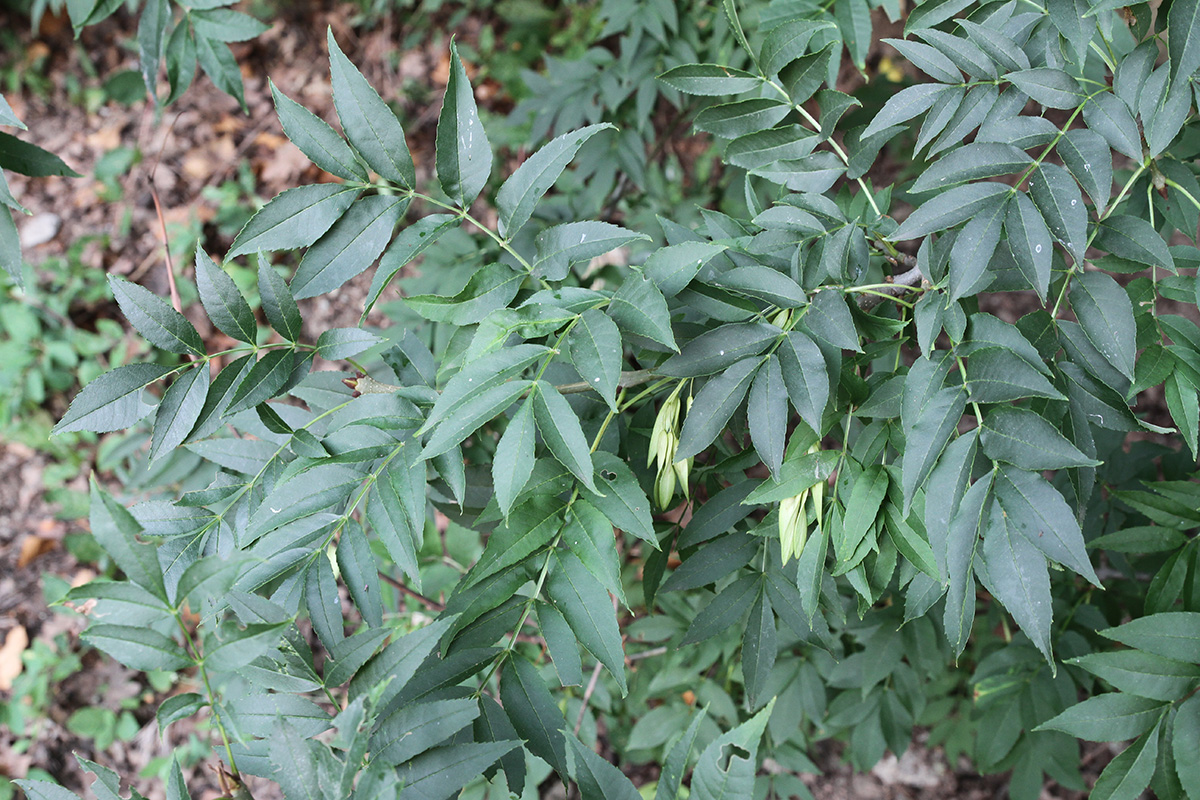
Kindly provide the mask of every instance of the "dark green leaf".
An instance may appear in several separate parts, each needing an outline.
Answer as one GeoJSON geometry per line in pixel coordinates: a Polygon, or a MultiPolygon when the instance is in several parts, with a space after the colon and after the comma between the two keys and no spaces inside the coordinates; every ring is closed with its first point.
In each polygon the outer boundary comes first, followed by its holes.
{"type": "Polygon", "coordinates": [[[293,351],[285,349],[276,349],[268,352],[259,359],[238,386],[234,393],[226,415],[254,407],[276,395],[287,381],[292,371],[294,363],[293,351]]]}
{"type": "Polygon", "coordinates": [[[1094,96],[1084,107],[1083,116],[1088,127],[1102,136],[1113,149],[1136,161],[1140,161],[1142,157],[1141,135],[1138,130],[1137,124],[1124,103],[1111,93],[1103,92],[1094,96]]]}
{"type": "Polygon", "coordinates": [[[1119,693],[1110,693],[1091,697],[1071,707],[1039,726],[1034,730],[1057,730],[1087,741],[1108,742],[1133,739],[1152,727],[1161,715],[1164,704],[1158,701],[1119,693]]]}
{"type": "Polygon", "coordinates": [[[724,370],[743,358],[759,355],[783,333],[779,328],[764,322],[746,322],[723,325],[705,332],[685,344],[679,353],[667,359],[657,370],[661,374],[680,377],[694,377],[714,374],[724,370]]]}
{"type": "Polygon", "coordinates": [[[1039,474],[1002,466],[994,486],[1001,506],[1020,532],[1024,535],[1050,559],[1071,569],[1097,586],[1100,582],[1089,561],[1078,520],[1059,492],[1039,474]]]}
{"type": "Polygon", "coordinates": [[[379,628],[383,624],[381,594],[376,561],[361,525],[348,523],[342,530],[336,551],[339,568],[353,600],[368,625],[379,628]]]}
{"type": "Polygon", "coordinates": [[[493,484],[497,501],[503,514],[507,518],[514,502],[527,483],[534,465],[535,429],[533,402],[531,397],[520,408],[510,421],[498,443],[492,466],[493,484]]]}
{"type": "Polygon", "coordinates": [[[376,733],[372,736],[371,749],[374,758],[379,758],[389,765],[403,764],[418,755],[440,744],[471,723],[480,713],[478,704],[473,699],[463,698],[412,704],[403,707],[382,721],[376,733]]]}
{"type": "Polygon", "coordinates": [[[90,486],[89,520],[92,534],[114,563],[124,572],[128,579],[144,588],[160,599],[167,597],[155,547],[141,542],[136,538],[142,531],[142,527],[124,506],[101,488],[93,477],[90,486]]]}
{"type": "Polygon", "coordinates": [[[862,134],[864,139],[891,126],[906,122],[928,110],[942,93],[948,91],[950,87],[935,83],[919,83],[901,90],[889,98],[879,113],[875,116],[862,134]]]}
{"type": "MultiPolygon", "coordinates": [[[[745,575],[723,589],[693,617],[681,644],[686,645],[706,640],[741,622],[757,599],[761,580],[753,576],[745,575]]],[[[735,563],[734,568],[745,565],[735,563]]],[[[699,558],[703,551],[692,558],[699,558]]],[[[665,585],[663,591],[670,590],[665,585]]]]}
{"type": "Polygon", "coordinates": [[[175,641],[154,630],[148,628],[122,625],[92,624],[84,634],[84,640],[89,644],[103,651],[121,663],[133,669],[144,671],[159,670],[177,670],[193,665],[193,661],[175,641]]]}
{"type": "Polygon", "coordinates": [[[895,242],[918,238],[946,229],[973,217],[981,210],[995,203],[998,195],[1012,191],[1010,187],[1000,183],[983,181],[953,188],[925,202],[904,220],[891,237],[895,242]]]}
{"type": "MultiPolygon", "coordinates": [[[[165,50],[168,27],[172,20],[171,8],[167,0],[149,0],[139,19],[138,30],[138,46],[139,64],[143,80],[154,103],[158,103],[157,90],[157,78],[165,50]]],[[[1,120],[6,115],[0,115],[1,120]]]]}
{"type": "Polygon", "coordinates": [[[702,752],[692,777],[691,796],[697,800],[734,800],[753,796],[758,745],[776,703],[773,698],[765,708],[749,720],[711,742],[702,752]]]}
{"type": "Polygon", "coordinates": [[[686,287],[704,265],[727,249],[725,245],[721,245],[705,242],[682,242],[655,251],[648,258],[643,269],[644,273],[661,291],[665,296],[672,297],[686,287]]]}
{"type": "Polygon", "coordinates": [[[195,329],[189,321],[165,301],[143,287],[118,277],[109,275],[109,285],[125,317],[146,339],[159,348],[177,353],[205,354],[204,345],[195,329]]]}
{"type": "Polygon", "coordinates": [[[764,581],[752,607],[742,646],[743,670],[745,676],[747,691],[753,705],[757,706],[761,699],[776,659],[777,644],[776,640],[775,617],[766,588],[764,581]]]}
{"type": "Polygon", "coordinates": [[[1149,266],[1159,267],[1173,273],[1175,269],[1174,260],[1163,239],[1149,222],[1133,216],[1119,214],[1111,216],[1100,224],[1095,240],[1095,245],[1121,258],[1149,266]]]}
{"type": "Polygon", "coordinates": [[[57,434],[74,431],[91,431],[102,433],[129,428],[154,410],[154,406],[143,402],[142,393],[147,386],[173,370],[154,364],[131,364],[116,368],[99,376],[86,385],[73,399],[65,415],[55,426],[52,433],[57,434]]]}
{"type": "MultiPolygon", "coordinates": [[[[1076,275],[1073,281],[1071,296],[1072,307],[1087,338],[1109,363],[1123,375],[1130,379],[1134,377],[1136,342],[1136,325],[1134,320],[1132,304],[1126,291],[1105,273],[1092,271],[1076,275]]],[[[1162,240],[1155,235],[1160,244],[1162,240]]]]}
{"type": "Polygon", "coordinates": [[[979,546],[979,533],[989,511],[990,490],[992,483],[990,476],[985,476],[970,487],[963,496],[961,504],[952,517],[947,535],[946,562],[948,582],[943,623],[946,638],[956,656],[962,653],[970,635],[975,613],[976,598],[974,572],[979,546]]]}
{"type": "Polygon", "coordinates": [[[679,351],[670,325],[670,316],[663,293],[647,277],[628,276],[613,296],[607,312],[619,326],[629,332],[659,343],[673,350],[679,351]]]}
{"type": "Polygon", "coordinates": [[[231,258],[260,250],[268,251],[296,249],[309,246],[323,235],[351,206],[360,193],[359,189],[331,183],[311,185],[285,190],[270,201],[248,221],[236,238],[227,257],[231,258]]]}
{"type": "Polygon", "coordinates": [[[567,222],[547,228],[536,236],[537,258],[533,264],[534,272],[550,281],[560,281],[567,277],[570,264],[593,259],[634,241],[650,238],[643,234],[639,234],[610,223],[595,221],[567,222]]]}
{"type": "Polygon", "coordinates": [[[596,494],[600,493],[592,478],[594,470],[589,447],[574,411],[553,385],[539,380],[531,397],[538,429],[545,444],[558,461],[568,468],[589,491],[596,494]]]}
{"type": "Polygon", "coordinates": [[[1200,612],[1166,612],[1141,617],[1121,626],[1102,631],[1103,635],[1127,645],[1152,654],[1193,664],[1200,664],[1200,612]]]}
{"type": "Polygon", "coordinates": [[[1078,82],[1066,72],[1048,66],[1008,73],[1004,76],[1023,92],[1028,95],[1035,101],[1049,108],[1062,109],[1074,109],[1084,101],[1085,95],[1080,88],[1078,82]]]}
{"type": "Polygon", "coordinates": [[[1065,165],[1091,198],[1096,209],[1102,209],[1107,205],[1112,186],[1112,158],[1108,143],[1098,134],[1088,129],[1075,129],[1066,132],[1056,148],[1065,165]]]}
{"type": "Polygon", "coordinates": [[[576,638],[612,675],[623,695],[628,691],[624,666],[624,653],[614,605],[607,592],[576,556],[569,551],[555,551],[553,567],[546,585],[549,600],[563,614],[576,638]]]}
{"type": "Polygon", "coordinates": [[[1007,208],[1006,198],[1001,198],[995,204],[985,208],[966,224],[956,237],[950,250],[949,269],[950,300],[955,301],[965,296],[970,296],[985,288],[990,281],[986,271],[999,242],[1002,224],[1007,208]]]}
{"type": "Polygon", "coordinates": [[[513,656],[501,674],[500,693],[504,709],[519,734],[525,739],[530,752],[546,761],[561,775],[567,775],[565,743],[562,733],[566,728],[566,721],[533,664],[521,656],[513,656]]]}
{"type": "Polygon", "coordinates": [[[250,16],[228,8],[193,9],[190,16],[195,34],[199,37],[224,42],[240,42],[255,38],[268,30],[269,26],[250,16]]]}
{"type": "MultiPolygon", "coordinates": [[[[662,586],[661,592],[683,591],[711,584],[748,563],[759,552],[761,543],[753,536],[741,532],[723,536],[700,548],[681,564],[662,586]]],[[[719,611],[714,607],[713,612],[719,611]]]]}
{"type": "Polygon", "coordinates": [[[764,74],[769,76],[778,74],[788,64],[805,54],[809,43],[817,32],[830,29],[834,26],[827,20],[817,20],[797,18],[786,21],[767,32],[759,53],[759,63],[764,74]]]}
{"type": "Polygon", "coordinates": [[[1051,637],[1052,605],[1048,567],[1044,555],[1017,528],[1018,521],[1006,514],[1001,503],[992,503],[984,527],[983,560],[987,567],[988,587],[1047,660],[1053,665],[1051,637]]]}
{"type": "Polygon", "coordinates": [[[580,742],[575,736],[563,731],[562,735],[569,745],[574,769],[572,774],[579,789],[582,800],[641,800],[641,796],[628,777],[617,768],[580,742]]]}
{"type": "Polygon", "coordinates": [[[214,638],[206,638],[204,661],[206,667],[215,672],[227,672],[242,668],[263,654],[281,639],[285,628],[289,625],[290,621],[274,623],[250,624],[245,629],[232,631],[219,641],[214,638]]]}
{"type": "Polygon", "coordinates": [[[219,89],[237,100],[244,112],[248,112],[244,96],[244,86],[240,70],[229,46],[223,43],[197,36],[195,42],[197,60],[204,71],[219,89]]]}
{"type": "Polygon", "coordinates": [[[545,642],[561,684],[565,686],[578,686],[583,684],[583,674],[576,636],[564,616],[552,605],[545,603],[537,603],[538,628],[545,642]]]}
{"type": "Polygon", "coordinates": [[[436,146],[436,169],[442,189],[462,208],[466,209],[478,195],[488,180],[492,166],[491,148],[478,114],[473,91],[455,45],[452,40],[450,72],[442,109],[439,116],[436,146]]]}
{"type": "Polygon", "coordinates": [[[1200,749],[1200,695],[1194,695],[1180,705],[1174,721],[1172,742],[1175,767],[1180,782],[1186,787],[1197,787],[1196,779],[1200,779],[1200,762],[1195,755],[1200,749]]]}
{"type": "Polygon", "coordinates": [[[658,80],[679,91],[688,94],[704,96],[723,96],[747,92],[761,85],[761,79],[754,75],[740,70],[714,64],[686,64],[674,68],[658,76],[658,80]]]}
{"type": "Polygon", "coordinates": [[[1034,171],[1030,180],[1030,196],[1053,234],[1071,253],[1076,262],[1082,261],[1086,240],[1087,211],[1078,186],[1065,168],[1054,164],[1043,163],[1034,171]]]}
{"type": "Polygon", "coordinates": [[[600,449],[593,457],[598,483],[605,495],[589,495],[588,500],[608,518],[612,525],[638,538],[658,550],[658,541],[654,531],[649,502],[627,462],[613,454],[600,449]]]}
{"type": "Polygon", "coordinates": [[[1172,702],[1183,698],[1200,680],[1200,666],[1136,650],[1091,653],[1071,659],[1070,663],[1082,667],[1111,685],[1117,690],[1142,697],[1168,702],[1172,702]]]}
{"type": "Polygon", "coordinates": [[[596,134],[606,129],[616,129],[611,124],[603,123],[586,127],[562,135],[552,140],[524,161],[503,184],[496,195],[499,233],[503,236],[511,237],[529,220],[538,202],[552,186],[583,145],[596,134]]]}
{"type": "Polygon", "coordinates": [[[1052,260],[1052,243],[1048,227],[1034,204],[1024,192],[1017,192],[1009,206],[1004,226],[1009,248],[1014,260],[1031,287],[1044,299],[1049,285],[1052,260]]]}
{"type": "Polygon", "coordinates": [[[382,195],[373,195],[356,202],[305,254],[291,282],[291,289],[296,298],[301,299],[333,291],[369,267],[387,247],[393,232],[408,206],[408,199],[382,195]]]}
{"type": "Polygon", "coordinates": [[[694,746],[700,725],[706,718],[705,709],[697,709],[687,729],[669,753],[659,777],[654,800],[675,800],[678,794],[691,752],[694,746]]]}
{"type": "Polygon", "coordinates": [[[386,250],[374,275],[365,305],[364,315],[370,312],[385,287],[400,270],[427,248],[433,244],[445,233],[461,221],[458,216],[447,214],[436,214],[421,218],[403,230],[386,250]]]}
{"type": "Polygon", "coordinates": [[[730,418],[741,404],[762,361],[759,357],[748,357],[736,363],[720,375],[709,379],[697,395],[683,425],[676,453],[676,460],[692,457],[704,450],[721,432],[730,418]]]}
{"type": "Polygon", "coordinates": [[[1170,77],[1172,82],[1192,76],[1200,66],[1200,4],[1194,0],[1181,0],[1177,4],[1172,2],[1168,15],[1168,51],[1170,58],[1170,77]]]}
{"type": "Polygon", "coordinates": [[[791,109],[790,105],[774,97],[749,99],[708,107],[696,115],[693,124],[697,129],[719,137],[730,139],[770,128],[785,118],[791,109]]]}
{"type": "Polygon", "coordinates": [[[255,365],[254,355],[250,354],[232,362],[222,369],[218,376],[213,380],[198,420],[187,438],[190,442],[205,438],[218,430],[237,389],[255,365]]]}
{"type": "Polygon", "coordinates": [[[599,309],[589,309],[581,315],[576,326],[567,337],[567,350],[572,362],[581,377],[592,385],[613,411],[617,410],[616,397],[622,362],[622,346],[620,333],[615,323],[599,309]]]}
{"type": "Polygon", "coordinates": [[[782,463],[787,432],[788,414],[788,391],[784,383],[780,361],[777,356],[771,356],[763,368],[758,371],[750,390],[747,412],[752,442],[760,457],[774,475],[778,476],[782,463]]]}
{"type": "Polygon", "coordinates": [[[386,340],[361,328],[332,328],[322,332],[317,343],[317,352],[323,359],[334,360],[351,358],[374,346],[386,340]]]}
{"type": "Polygon", "coordinates": [[[302,331],[302,319],[297,305],[285,281],[267,262],[265,258],[259,258],[258,287],[263,310],[269,324],[286,339],[292,342],[298,341],[302,331]]]}
{"type": "Polygon", "coordinates": [[[24,141],[6,133],[0,133],[0,167],[31,177],[49,177],[53,176],[72,177],[82,177],[68,166],[57,156],[37,146],[24,141]]]}
{"type": "Polygon", "coordinates": [[[368,177],[366,169],[361,164],[348,144],[326,123],[303,106],[288,98],[270,81],[270,86],[279,118],[285,134],[312,162],[325,171],[349,181],[366,181],[368,177]]]}
{"type": "Polygon", "coordinates": [[[369,167],[381,177],[405,188],[412,188],[415,183],[415,170],[402,127],[393,112],[339,47],[330,28],[327,35],[334,103],[347,138],[369,167]]]}
{"type": "Polygon", "coordinates": [[[1033,161],[1026,153],[1010,144],[998,143],[972,143],[954,150],[944,156],[924,171],[913,185],[911,192],[925,192],[983,178],[1010,174],[1024,170],[1033,161]]]}
{"type": "Polygon", "coordinates": [[[1162,726],[1160,725],[1146,732],[1109,763],[1102,772],[1094,785],[1090,797],[1096,800],[1135,800],[1142,795],[1154,774],[1158,758],[1159,743],[1162,726]]]}
{"type": "Polygon", "coordinates": [[[824,357],[817,345],[801,331],[793,330],[788,333],[781,343],[779,353],[782,375],[790,401],[805,422],[815,431],[821,430],[821,418],[828,403],[830,391],[829,380],[824,357]]]}
{"type": "Polygon", "coordinates": [[[201,248],[197,247],[195,259],[196,281],[202,304],[215,326],[231,338],[252,344],[256,343],[257,325],[252,311],[242,296],[232,278],[214,263],[201,248]]]}
{"type": "Polygon", "coordinates": [[[1042,397],[1060,400],[1066,399],[1047,379],[1044,375],[1027,361],[1004,347],[987,347],[972,352],[967,364],[967,384],[971,401],[983,403],[1003,403],[1027,397],[1042,397]]]}
{"type": "Polygon", "coordinates": [[[924,404],[911,429],[906,432],[906,443],[901,462],[902,484],[906,507],[932,470],[957,427],[966,405],[966,394],[960,387],[948,387],[939,390],[924,404]]]}
{"type": "Polygon", "coordinates": [[[205,404],[210,385],[210,370],[208,364],[202,362],[190,371],[178,377],[164,394],[157,410],[149,456],[151,464],[158,458],[175,450],[184,441],[195,425],[205,404]]]}
{"type": "Polygon", "coordinates": [[[404,787],[405,794],[417,798],[443,798],[450,797],[467,783],[479,775],[489,766],[520,745],[520,741],[502,741],[498,742],[453,744],[428,750],[406,764],[398,770],[399,779],[404,787]]]}
{"type": "Polygon", "coordinates": [[[1097,466],[1102,463],[1084,455],[1048,421],[1032,411],[1015,407],[1000,407],[992,410],[983,421],[984,430],[981,440],[985,453],[994,460],[1009,463],[1026,470],[1042,470],[1097,466]]]}

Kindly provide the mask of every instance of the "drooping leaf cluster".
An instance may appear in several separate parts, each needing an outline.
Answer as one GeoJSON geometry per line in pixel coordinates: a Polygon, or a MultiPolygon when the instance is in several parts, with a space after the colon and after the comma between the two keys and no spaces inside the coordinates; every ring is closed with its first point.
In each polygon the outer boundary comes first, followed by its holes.
{"type": "Polygon", "coordinates": [[[180,497],[125,506],[95,486],[91,529],[126,578],[73,590],[102,602],[88,641],[137,669],[198,670],[207,689],[164,702],[161,725],[207,708],[228,742],[218,751],[231,770],[275,779],[292,796],[450,796],[478,774],[519,794],[551,770],[590,798],[636,797],[634,786],[593,748],[599,715],[624,759],[662,762],[657,797],[674,798],[685,776],[697,797],[801,796],[813,739],[844,734],[852,763],[866,770],[889,749],[901,754],[919,723],[987,770],[1012,770],[1013,797],[1037,797],[1045,775],[1079,788],[1078,739],[1136,740],[1101,775],[1096,797],[1136,797],[1151,780],[1161,797],[1195,797],[1197,718],[1197,457],[1200,329],[1195,322],[1198,213],[1194,75],[1200,64],[1196,3],[1176,0],[1167,12],[1080,3],[929,1],[910,10],[894,51],[925,76],[878,104],[832,88],[843,54],[862,67],[872,38],[870,5],[840,0],[831,7],[770,3],[744,28],[731,1],[710,22],[738,63],[678,63],[658,78],[681,97],[699,98],[693,124],[715,140],[741,206],[701,209],[696,229],[661,216],[658,231],[542,213],[542,203],[588,141],[623,135],[602,121],[558,135],[502,178],[465,69],[455,49],[436,134],[435,187],[422,187],[399,120],[329,36],[332,83],[341,132],[274,88],[283,132],[335,181],[288,189],[266,204],[239,234],[226,258],[256,255],[264,327],[228,274],[200,249],[194,277],[208,319],[244,347],[209,355],[192,323],[151,292],[115,278],[111,288],[129,322],[156,347],[187,360],[117,366],[81,391],[57,430],[117,431],[154,415],[148,457],[196,463],[180,497]],[[406,293],[395,313],[412,324],[306,333],[297,300],[334,292],[376,263],[363,318],[399,279],[406,293]],[[923,160],[914,178],[877,188],[872,167],[896,157],[923,160]],[[1160,388],[1173,429],[1149,421],[1139,399],[1160,388]],[[370,375],[311,370],[316,357],[362,361],[370,375]],[[973,666],[971,701],[954,692],[953,662],[973,666]],[[305,249],[289,281],[266,253],[305,249]],[[1075,703],[1099,679],[1117,690],[1075,703]],[[1177,433],[1185,451],[1144,441],[1177,433]],[[396,615],[411,601],[434,619],[396,615]],[[324,658],[300,632],[310,625],[324,658]]]}

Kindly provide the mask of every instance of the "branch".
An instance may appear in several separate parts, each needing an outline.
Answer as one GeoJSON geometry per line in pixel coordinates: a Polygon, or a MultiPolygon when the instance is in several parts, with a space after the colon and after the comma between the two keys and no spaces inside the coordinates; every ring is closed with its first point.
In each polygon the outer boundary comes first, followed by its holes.
{"type": "Polygon", "coordinates": [[[859,307],[863,310],[868,310],[878,305],[885,299],[884,295],[891,296],[898,296],[908,288],[920,285],[924,278],[914,258],[902,254],[894,260],[910,269],[898,275],[891,276],[889,282],[892,286],[881,288],[877,294],[864,294],[859,301],[859,307]]]}
{"type": "Polygon", "coordinates": [[[444,604],[427,597],[404,584],[390,575],[382,571],[378,571],[379,577],[387,583],[404,594],[417,600],[430,610],[440,612],[445,609],[444,604]]]}
{"type": "MultiPolygon", "coordinates": [[[[346,379],[342,382],[360,394],[389,394],[400,391],[403,387],[377,381],[367,375],[353,379],[346,379]]],[[[653,370],[643,369],[622,372],[618,381],[618,388],[627,388],[647,383],[659,377],[653,370]]],[[[571,383],[559,385],[555,387],[560,394],[581,393],[594,390],[594,386],[586,382],[571,383]]]]}

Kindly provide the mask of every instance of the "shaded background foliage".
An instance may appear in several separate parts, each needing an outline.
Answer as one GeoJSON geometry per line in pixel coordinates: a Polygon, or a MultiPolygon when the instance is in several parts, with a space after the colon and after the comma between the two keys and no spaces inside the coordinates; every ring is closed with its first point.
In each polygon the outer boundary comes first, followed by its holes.
{"type": "MultiPolygon", "coordinates": [[[[1196,483],[1197,412],[1196,227],[1192,75],[1200,64],[1194,2],[1169,8],[932,2],[912,8],[772,2],[745,10],[603,3],[578,24],[601,44],[550,62],[508,114],[507,146],[552,139],[499,173],[488,136],[506,124],[485,114],[453,44],[432,152],[401,122],[329,37],[337,132],[272,86],[281,129],[320,170],[337,177],[284,191],[244,223],[218,267],[200,236],[192,275],[205,317],[226,338],[216,351],[171,303],[120,277],[108,282],[124,316],[162,354],[103,374],[77,396],[56,430],[105,432],[154,418],[119,451],[124,487],[154,496],[128,509],[93,482],[90,531],[125,579],[71,589],[69,601],[97,600],[86,640],[132,667],[186,676],[157,712],[162,727],[201,711],[216,730],[231,787],[246,774],[277,780],[287,796],[386,792],[446,796],[488,766],[472,793],[532,792],[555,773],[587,797],[633,796],[617,766],[662,765],[637,777],[671,798],[685,774],[698,796],[806,796],[813,747],[834,738],[857,770],[907,748],[915,724],[984,771],[1010,771],[1013,796],[1036,797],[1046,778],[1082,790],[1078,741],[1134,741],[1098,777],[1096,797],[1186,796],[1196,784],[1196,483]],[[383,254],[365,295],[368,309],[397,275],[406,299],[380,308],[393,324],[307,328],[295,301],[339,290],[383,254]],[[838,77],[871,59],[906,86],[892,95],[838,77]],[[710,136],[682,152],[671,142],[686,122],[710,136]],[[888,17],[899,37],[873,49],[873,20],[888,17]],[[357,372],[309,371],[315,359],[348,360],[357,372]],[[261,254],[308,248],[298,263],[261,254]],[[175,375],[159,401],[142,390],[175,375]],[[872,171],[879,156],[914,167],[872,171]],[[930,78],[899,71],[901,56],[930,78]]],[[[185,83],[188,46],[217,85],[246,105],[227,42],[264,32],[252,19],[191,11],[180,26],[146,23],[149,3],[139,24],[140,63],[152,64],[160,36],[171,95],[185,83]]],[[[499,59],[476,83],[512,80],[513,64],[499,59]]],[[[75,23],[95,23],[111,5],[70,8],[75,23]]],[[[169,797],[187,796],[179,766],[166,765],[169,797]]],[[[116,776],[87,762],[104,787],[116,776]]]]}

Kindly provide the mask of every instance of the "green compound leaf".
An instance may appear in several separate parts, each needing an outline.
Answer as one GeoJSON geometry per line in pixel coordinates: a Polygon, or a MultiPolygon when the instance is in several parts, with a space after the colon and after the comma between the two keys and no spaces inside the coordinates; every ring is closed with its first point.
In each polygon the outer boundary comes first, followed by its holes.
{"type": "Polygon", "coordinates": [[[172,371],[168,368],[153,364],[132,364],[117,368],[101,375],[85,386],[73,399],[65,415],[55,426],[51,433],[57,434],[75,431],[109,432],[131,427],[154,410],[154,406],[143,402],[142,393],[147,386],[172,371]]]}
{"type": "Polygon", "coordinates": [[[203,355],[205,351],[203,343],[193,325],[180,313],[173,308],[164,300],[138,284],[110,275],[109,285],[125,317],[148,341],[160,348],[171,352],[203,355]]]}
{"type": "Polygon", "coordinates": [[[370,168],[383,178],[407,189],[415,185],[415,169],[402,126],[394,113],[339,47],[330,28],[327,33],[334,103],[343,128],[350,143],[370,168]]]}
{"type": "Polygon", "coordinates": [[[681,432],[676,454],[676,460],[689,458],[703,451],[721,432],[733,414],[741,404],[762,361],[759,357],[748,357],[736,363],[720,375],[708,380],[697,395],[687,416],[681,432]]]}
{"type": "Polygon", "coordinates": [[[724,96],[738,94],[754,89],[763,83],[760,78],[744,71],[714,64],[686,64],[674,68],[658,76],[658,80],[675,89],[686,94],[705,96],[724,96]]]}
{"type": "Polygon", "coordinates": [[[1160,701],[1118,693],[1109,693],[1094,696],[1070,708],[1039,726],[1034,730],[1057,730],[1087,741],[1107,742],[1133,739],[1152,727],[1161,715],[1164,705],[1160,701]]]}
{"type": "Polygon", "coordinates": [[[251,218],[235,239],[227,258],[232,258],[259,250],[266,251],[289,250],[308,246],[319,239],[351,206],[362,190],[331,183],[304,186],[282,192],[270,201],[251,218]]]}
{"type": "Polygon", "coordinates": [[[195,257],[196,281],[202,304],[215,326],[228,336],[244,342],[255,343],[258,327],[252,311],[231,277],[214,263],[198,246],[195,257]]]}
{"type": "Polygon", "coordinates": [[[324,171],[350,181],[366,181],[368,177],[366,169],[361,164],[348,144],[326,123],[303,106],[288,97],[270,81],[270,87],[278,115],[285,134],[310,160],[324,171]]]}
{"type": "Polygon", "coordinates": [[[623,696],[628,690],[625,673],[624,656],[614,603],[601,584],[575,555],[568,551],[555,551],[553,566],[546,585],[549,600],[565,618],[576,638],[594,657],[602,663],[616,682],[623,696]]]}
{"type": "Polygon", "coordinates": [[[478,115],[473,91],[455,45],[452,40],[450,74],[438,123],[436,145],[436,165],[438,178],[443,190],[462,208],[467,208],[479,194],[490,176],[493,159],[490,144],[478,115]]]}
{"type": "Polygon", "coordinates": [[[591,493],[600,494],[593,478],[594,469],[589,446],[575,412],[554,386],[544,381],[538,381],[532,396],[535,419],[543,440],[555,458],[567,468],[591,493]]]}
{"type": "Polygon", "coordinates": [[[615,323],[599,309],[589,309],[581,315],[576,326],[569,335],[567,341],[568,355],[579,374],[605,401],[613,411],[617,412],[616,395],[621,372],[622,356],[622,345],[620,333],[615,323]]]}
{"type": "MultiPolygon", "coordinates": [[[[1123,375],[1132,380],[1135,366],[1136,330],[1132,304],[1127,293],[1113,278],[1102,272],[1085,272],[1075,276],[1072,283],[1071,302],[1081,326],[1088,339],[1105,360],[1123,375]]],[[[1162,242],[1155,232],[1154,239],[1162,242]]]]}
{"type": "Polygon", "coordinates": [[[567,166],[575,157],[582,146],[595,135],[607,129],[615,129],[614,125],[602,123],[564,134],[552,140],[532,155],[516,169],[500,188],[496,196],[499,234],[510,237],[528,222],[538,202],[554,184],[567,166]]]}
{"type": "Polygon", "coordinates": [[[387,246],[397,225],[407,209],[409,201],[405,198],[382,195],[373,195],[355,202],[305,254],[290,284],[292,292],[297,299],[312,297],[333,291],[369,267],[377,259],[387,246]]]}
{"type": "Polygon", "coordinates": [[[185,440],[199,418],[204,407],[210,386],[210,370],[208,364],[202,363],[175,380],[164,394],[157,410],[149,455],[151,463],[175,450],[185,440]]]}

